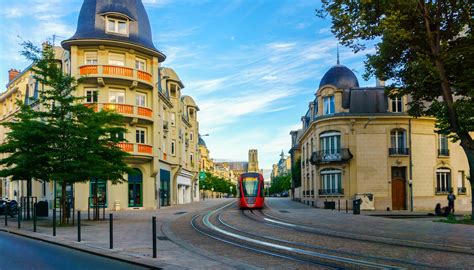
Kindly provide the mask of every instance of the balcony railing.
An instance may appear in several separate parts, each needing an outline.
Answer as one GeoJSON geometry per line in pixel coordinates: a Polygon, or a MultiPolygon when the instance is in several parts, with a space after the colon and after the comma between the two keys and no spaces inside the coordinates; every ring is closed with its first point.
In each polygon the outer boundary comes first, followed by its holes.
{"type": "Polygon", "coordinates": [[[153,83],[151,74],[145,71],[130,68],[121,66],[105,65],[84,65],[79,68],[80,75],[85,76],[89,75],[104,76],[117,76],[122,77],[129,78],[133,80],[135,79],[146,82],[150,84],[153,83]]]}
{"type": "Polygon", "coordinates": [[[313,152],[313,153],[310,160],[311,164],[316,165],[326,163],[335,163],[339,162],[340,163],[344,163],[350,161],[353,157],[353,156],[349,149],[345,148],[340,148],[342,149],[336,149],[317,151],[313,152]]]}
{"type": "Polygon", "coordinates": [[[448,194],[451,189],[451,187],[435,187],[435,194],[448,194]]]}
{"type": "Polygon", "coordinates": [[[438,156],[442,156],[447,157],[449,156],[449,149],[438,149],[438,156]]]}
{"type": "Polygon", "coordinates": [[[146,118],[152,118],[153,114],[153,110],[149,109],[149,108],[130,105],[126,104],[112,103],[85,103],[84,105],[88,107],[93,109],[94,111],[105,110],[114,111],[120,114],[129,115],[135,115],[146,118]]]}
{"type": "Polygon", "coordinates": [[[342,189],[319,189],[319,195],[343,195],[344,193],[344,189],[340,188],[342,189]]]}
{"type": "Polygon", "coordinates": [[[135,143],[122,142],[117,145],[125,152],[139,154],[141,154],[152,155],[153,149],[153,148],[151,145],[135,143]]]}
{"type": "Polygon", "coordinates": [[[389,154],[390,156],[395,155],[409,155],[410,153],[410,149],[408,148],[389,148],[389,154]]]}

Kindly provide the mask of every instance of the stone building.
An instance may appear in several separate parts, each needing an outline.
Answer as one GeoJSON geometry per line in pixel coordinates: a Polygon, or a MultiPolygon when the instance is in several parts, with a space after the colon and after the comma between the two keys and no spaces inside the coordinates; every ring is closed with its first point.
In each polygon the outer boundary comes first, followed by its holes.
{"type": "Polygon", "coordinates": [[[451,188],[457,197],[456,206],[458,210],[470,210],[472,197],[467,179],[468,165],[466,157],[459,144],[450,142],[446,136],[436,133],[434,118],[427,117],[413,118],[407,114],[409,96],[390,98],[386,95],[383,82],[378,81],[377,87],[360,87],[356,77],[350,69],[338,63],[327,71],[321,80],[314,99],[309,104],[307,112],[302,118],[302,131],[292,131],[292,148],[290,152],[294,161],[301,152],[302,187],[301,200],[306,204],[323,207],[325,201],[350,200],[361,197],[363,209],[423,210],[432,211],[437,203],[447,205],[447,194],[451,188]]]}
{"type": "MultiPolygon", "coordinates": [[[[58,62],[62,64],[63,71],[78,79],[76,95],[85,97],[84,103],[96,110],[109,109],[123,115],[128,132],[124,135],[125,141],[119,145],[125,151],[130,153],[127,163],[137,172],[133,175],[126,176],[127,183],[112,185],[106,181],[98,181],[99,199],[110,209],[126,208],[131,209],[154,208],[199,200],[198,179],[199,164],[198,141],[199,127],[197,119],[199,108],[191,97],[183,94],[184,85],[174,70],[162,66],[166,56],[155,48],[147,13],[141,1],[135,0],[110,1],[106,0],[85,0],[80,11],[76,34],[55,48],[58,62]]],[[[10,120],[17,110],[13,103],[17,99],[24,100],[35,99],[42,88],[33,78],[29,68],[20,73],[12,69],[6,91],[0,97],[1,121],[10,120]]],[[[83,183],[68,187],[68,196],[74,196],[76,209],[87,209],[95,183],[83,183]]],[[[54,183],[43,183],[36,180],[32,192],[40,200],[52,200],[61,191],[54,187],[54,183]]],[[[2,184],[4,196],[15,199],[25,194],[22,182],[11,182],[5,179],[2,184]]],[[[4,139],[6,130],[1,129],[0,139],[4,139]]]]}

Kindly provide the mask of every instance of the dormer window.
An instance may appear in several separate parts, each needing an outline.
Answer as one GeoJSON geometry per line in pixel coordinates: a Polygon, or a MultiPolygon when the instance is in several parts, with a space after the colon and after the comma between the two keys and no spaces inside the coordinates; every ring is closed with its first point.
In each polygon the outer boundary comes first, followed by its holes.
{"type": "Polygon", "coordinates": [[[334,96],[327,96],[323,98],[323,109],[324,115],[334,114],[335,112],[334,96]]]}
{"type": "Polygon", "coordinates": [[[107,19],[106,32],[109,33],[123,35],[127,35],[128,37],[129,31],[129,25],[128,20],[111,17],[107,17],[107,19]]]}

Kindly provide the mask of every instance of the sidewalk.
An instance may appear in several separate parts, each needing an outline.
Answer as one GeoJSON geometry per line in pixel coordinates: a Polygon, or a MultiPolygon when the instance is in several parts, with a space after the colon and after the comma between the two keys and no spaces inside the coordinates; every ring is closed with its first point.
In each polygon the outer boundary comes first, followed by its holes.
{"type": "Polygon", "coordinates": [[[172,206],[156,210],[145,210],[106,212],[106,221],[87,221],[87,213],[81,213],[81,242],[77,242],[77,219],[75,226],[56,227],[56,237],[52,237],[52,223],[51,218],[38,220],[37,233],[33,233],[33,221],[22,221],[21,229],[17,229],[17,218],[9,219],[8,227],[4,226],[3,215],[0,221],[0,230],[50,242],[99,255],[133,262],[144,266],[171,269],[196,269],[197,264],[201,269],[218,268],[223,267],[220,263],[190,251],[186,248],[174,243],[175,237],[169,228],[169,223],[186,214],[197,213],[207,208],[213,207],[228,201],[230,199],[208,199],[203,202],[199,202],[183,205],[172,206]],[[157,216],[157,234],[158,238],[157,245],[157,259],[152,259],[152,216],[157,216]],[[109,213],[113,213],[114,250],[109,250],[109,223],[108,219],[109,213]]]}

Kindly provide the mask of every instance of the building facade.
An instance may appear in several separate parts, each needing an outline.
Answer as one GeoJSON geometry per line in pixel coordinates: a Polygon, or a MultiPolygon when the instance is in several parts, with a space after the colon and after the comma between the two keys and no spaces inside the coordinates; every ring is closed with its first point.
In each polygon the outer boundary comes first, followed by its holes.
{"type": "MultiPolygon", "coordinates": [[[[96,110],[113,110],[124,116],[127,133],[123,135],[125,141],[118,146],[130,154],[126,162],[135,170],[135,174],[126,176],[127,183],[112,185],[104,180],[99,182],[78,184],[68,188],[68,195],[75,197],[75,209],[86,209],[90,203],[91,192],[98,184],[99,198],[109,209],[130,209],[155,208],[199,200],[199,186],[197,181],[199,161],[198,141],[199,127],[197,119],[199,108],[191,97],[181,94],[185,86],[173,69],[161,66],[166,56],[154,47],[148,16],[141,1],[125,0],[115,3],[105,0],[85,0],[79,15],[77,30],[74,36],[62,42],[62,48],[55,47],[57,57],[65,73],[69,73],[78,80],[76,95],[84,98],[84,103],[96,110]]],[[[15,112],[10,103],[16,98],[24,100],[35,95],[40,90],[28,70],[10,79],[6,92],[1,95],[1,105],[6,107],[6,113],[2,111],[2,121],[8,120],[15,112]]],[[[32,190],[39,200],[49,200],[58,195],[53,183],[46,183],[46,193],[39,190],[36,183],[32,190]]],[[[6,195],[10,198],[16,198],[22,195],[21,183],[11,183],[5,180],[6,184],[6,195]]],[[[1,132],[4,139],[5,130],[1,132]]]]}
{"type": "Polygon", "coordinates": [[[362,198],[362,209],[424,210],[433,211],[436,204],[447,205],[447,194],[452,188],[457,197],[456,210],[470,210],[472,196],[466,174],[469,170],[466,157],[460,145],[450,142],[446,136],[436,133],[434,118],[427,117],[413,118],[407,114],[409,96],[390,98],[386,95],[383,82],[378,81],[377,87],[360,87],[357,79],[350,69],[338,63],[328,71],[322,78],[314,100],[310,103],[306,115],[302,117],[302,131],[292,131],[292,157],[294,161],[301,154],[301,173],[302,177],[301,198],[303,203],[323,208],[325,201],[351,200],[357,198],[362,198]]]}

